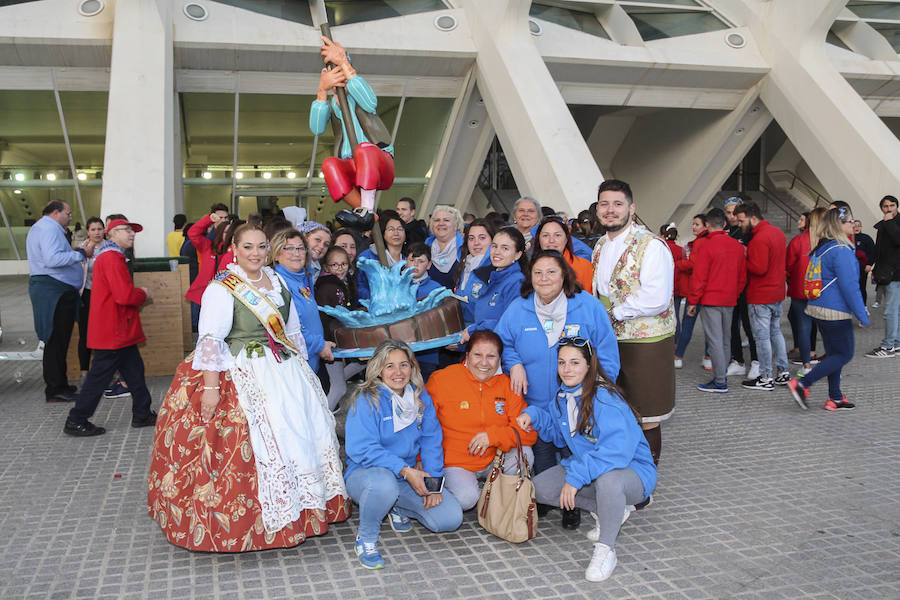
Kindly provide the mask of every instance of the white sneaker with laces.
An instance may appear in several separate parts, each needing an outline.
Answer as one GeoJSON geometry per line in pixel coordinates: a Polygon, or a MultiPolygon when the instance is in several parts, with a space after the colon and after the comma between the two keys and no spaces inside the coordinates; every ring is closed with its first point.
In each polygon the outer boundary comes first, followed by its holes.
{"type": "Polygon", "coordinates": [[[600,543],[596,543],[591,561],[585,572],[585,580],[592,582],[601,582],[609,578],[615,568],[617,561],[615,550],[604,544],[600,543]]]}
{"type": "Polygon", "coordinates": [[[731,360],[729,364],[726,372],[726,376],[739,375],[745,375],[746,371],[745,366],[741,364],[734,360],[731,360]]]}
{"type": "Polygon", "coordinates": [[[677,369],[682,369],[683,367],[683,360],[679,358],[675,358],[674,361],[674,368],[677,369]]]}
{"type": "Polygon", "coordinates": [[[747,374],[747,379],[754,379],[758,378],[760,374],[760,370],[759,361],[752,361],[751,366],[747,374]]]}
{"type": "MultiPolygon", "coordinates": [[[[586,533],[587,539],[597,544],[600,535],[599,524],[599,520],[596,514],[591,512],[590,515],[594,518],[595,526],[586,533]]],[[[627,521],[631,514],[635,509],[634,505],[626,505],[621,522],[622,526],[627,521]]]]}

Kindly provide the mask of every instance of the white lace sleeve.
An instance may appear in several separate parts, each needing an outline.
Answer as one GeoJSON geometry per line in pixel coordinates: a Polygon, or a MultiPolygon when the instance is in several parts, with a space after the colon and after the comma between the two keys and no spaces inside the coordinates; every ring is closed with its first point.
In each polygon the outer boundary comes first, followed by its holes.
{"type": "Polygon", "coordinates": [[[285,333],[288,338],[295,346],[299,350],[300,354],[304,360],[308,360],[308,354],[304,336],[302,335],[300,322],[298,314],[295,308],[294,302],[292,300],[289,310],[289,316],[286,325],[286,329],[285,333]]]}
{"type": "Polygon", "coordinates": [[[225,337],[230,333],[232,327],[233,311],[233,296],[222,286],[211,282],[203,293],[198,328],[199,338],[194,353],[192,367],[196,370],[224,371],[234,367],[234,359],[225,341],[225,337]]]}

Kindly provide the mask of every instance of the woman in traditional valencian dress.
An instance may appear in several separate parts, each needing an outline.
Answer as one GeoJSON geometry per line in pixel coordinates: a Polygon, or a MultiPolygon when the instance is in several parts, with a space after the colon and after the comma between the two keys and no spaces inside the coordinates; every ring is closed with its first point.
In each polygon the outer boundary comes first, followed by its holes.
{"type": "Polygon", "coordinates": [[[286,284],[265,264],[268,245],[264,232],[254,225],[243,225],[234,233],[235,262],[217,275],[204,292],[199,325],[199,340],[195,351],[178,368],[158,415],[149,480],[148,508],[170,542],[192,550],[234,552],[295,546],[308,536],[326,533],[328,523],[345,520],[351,512],[339,459],[334,420],[319,382],[308,365],[299,320],[286,284]]]}

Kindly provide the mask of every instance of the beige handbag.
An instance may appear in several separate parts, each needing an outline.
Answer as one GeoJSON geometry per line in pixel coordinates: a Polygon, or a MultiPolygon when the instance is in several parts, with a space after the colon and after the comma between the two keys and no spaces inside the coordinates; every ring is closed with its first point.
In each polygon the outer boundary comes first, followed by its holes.
{"type": "Polygon", "coordinates": [[[517,475],[505,475],[502,469],[503,452],[498,449],[477,504],[478,522],[487,531],[505,540],[516,543],[523,542],[536,537],[538,521],[534,488],[529,472],[529,466],[523,452],[519,433],[514,429],[517,439],[517,445],[514,450],[517,454],[517,475]]]}

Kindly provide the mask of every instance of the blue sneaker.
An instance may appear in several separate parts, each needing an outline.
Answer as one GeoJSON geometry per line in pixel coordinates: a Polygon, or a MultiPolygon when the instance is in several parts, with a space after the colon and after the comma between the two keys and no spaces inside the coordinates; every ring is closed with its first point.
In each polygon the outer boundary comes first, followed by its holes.
{"type": "Polygon", "coordinates": [[[104,393],[104,397],[108,399],[120,398],[130,396],[130,392],[126,385],[118,378],[111,388],[107,389],[104,393]]]}
{"type": "Polygon", "coordinates": [[[413,525],[409,518],[399,513],[395,507],[389,512],[388,516],[391,528],[396,532],[403,533],[410,531],[412,529],[413,525]]]}
{"type": "Polygon", "coordinates": [[[384,560],[378,551],[374,542],[363,542],[357,538],[355,545],[355,550],[360,563],[367,569],[379,569],[384,568],[384,560]]]}
{"type": "Polygon", "coordinates": [[[707,383],[697,385],[697,389],[701,391],[715,393],[728,393],[728,388],[727,383],[717,383],[714,379],[707,383]]]}

